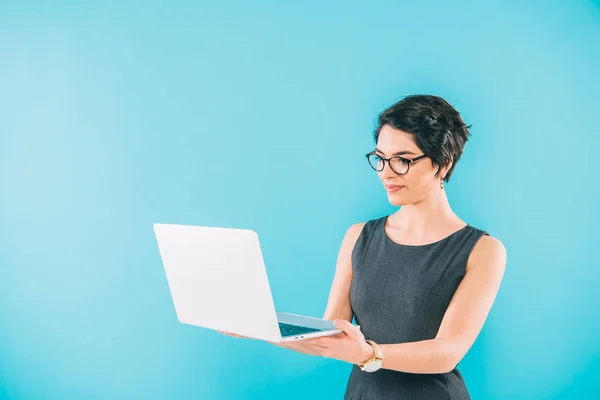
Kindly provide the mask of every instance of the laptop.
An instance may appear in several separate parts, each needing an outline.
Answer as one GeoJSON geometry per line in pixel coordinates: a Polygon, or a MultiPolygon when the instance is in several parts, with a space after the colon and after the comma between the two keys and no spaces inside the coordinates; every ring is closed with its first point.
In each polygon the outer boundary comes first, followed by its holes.
{"type": "Polygon", "coordinates": [[[273,342],[293,341],[338,334],[343,331],[335,327],[333,321],[284,312],[276,312],[257,233],[250,229],[154,223],[153,227],[177,317],[182,323],[273,342]]]}

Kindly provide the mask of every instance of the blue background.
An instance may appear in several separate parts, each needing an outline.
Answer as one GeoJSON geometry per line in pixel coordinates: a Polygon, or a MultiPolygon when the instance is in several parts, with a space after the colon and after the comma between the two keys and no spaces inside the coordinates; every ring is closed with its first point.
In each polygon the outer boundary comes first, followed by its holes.
{"type": "Polygon", "coordinates": [[[581,1],[441,2],[232,2],[107,2],[0,3],[0,397],[75,399],[269,399],[342,398],[351,365],[334,360],[302,355],[261,342],[231,338],[177,322],[151,225],[160,222],[251,228],[258,231],[277,310],[322,317],[342,237],[349,225],[394,212],[375,173],[368,166],[363,154],[373,149],[372,132],[378,112],[409,93],[429,93],[444,96],[472,127],[473,134],[447,188],[452,208],[461,218],[501,239],[507,248],[508,262],[503,284],[482,333],[459,367],[474,399],[587,399],[600,397],[600,338],[599,264],[598,113],[600,109],[600,3],[581,1]]]}

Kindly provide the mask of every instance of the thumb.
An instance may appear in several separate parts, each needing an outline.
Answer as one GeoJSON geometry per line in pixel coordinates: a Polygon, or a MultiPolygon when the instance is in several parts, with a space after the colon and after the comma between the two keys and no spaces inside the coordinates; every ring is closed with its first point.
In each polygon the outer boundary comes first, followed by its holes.
{"type": "Polygon", "coordinates": [[[354,339],[355,338],[359,337],[360,331],[358,328],[348,321],[346,320],[339,320],[339,319],[334,321],[335,326],[339,329],[344,331],[347,335],[354,339]]]}

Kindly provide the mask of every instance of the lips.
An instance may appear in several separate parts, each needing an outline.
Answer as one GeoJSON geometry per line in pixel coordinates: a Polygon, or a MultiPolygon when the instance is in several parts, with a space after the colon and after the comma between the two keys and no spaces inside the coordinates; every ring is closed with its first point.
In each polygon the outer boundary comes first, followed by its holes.
{"type": "Polygon", "coordinates": [[[401,190],[406,186],[400,185],[384,185],[385,187],[386,192],[390,193],[394,193],[399,191],[401,190]]]}

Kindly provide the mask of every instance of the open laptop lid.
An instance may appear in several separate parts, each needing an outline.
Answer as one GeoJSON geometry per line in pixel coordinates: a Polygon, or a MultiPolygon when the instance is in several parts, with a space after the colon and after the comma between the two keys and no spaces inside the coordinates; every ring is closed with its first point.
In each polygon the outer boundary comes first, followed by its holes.
{"type": "Polygon", "coordinates": [[[183,323],[216,330],[220,330],[269,341],[280,341],[281,337],[274,305],[257,234],[254,230],[156,223],[153,225],[159,249],[178,319],[183,323]]]}

